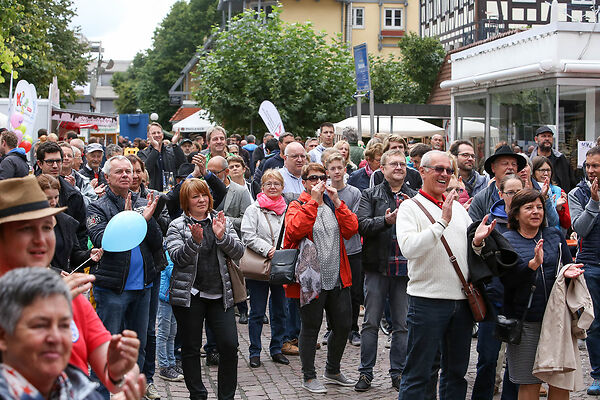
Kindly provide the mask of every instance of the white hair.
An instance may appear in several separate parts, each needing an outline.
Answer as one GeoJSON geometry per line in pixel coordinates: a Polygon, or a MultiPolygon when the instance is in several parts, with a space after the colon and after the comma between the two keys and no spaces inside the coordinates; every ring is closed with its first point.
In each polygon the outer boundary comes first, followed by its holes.
{"type": "Polygon", "coordinates": [[[118,160],[118,161],[125,160],[130,166],[132,170],[134,168],[133,167],[130,160],[126,157],[121,155],[117,155],[108,159],[105,163],[103,169],[102,167],[102,171],[106,176],[110,175],[111,165],[112,167],[112,162],[118,160]]]}
{"type": "Polygon", "coordinates": [[[430,164],[433,157],[437,155],[442,155],[450,159],[449,155],[445,152],[438,150],[433,150],[426,152],[422,157],[420,165],[420,166],[424,167],[427,166],[431,166],[430,164]]]}

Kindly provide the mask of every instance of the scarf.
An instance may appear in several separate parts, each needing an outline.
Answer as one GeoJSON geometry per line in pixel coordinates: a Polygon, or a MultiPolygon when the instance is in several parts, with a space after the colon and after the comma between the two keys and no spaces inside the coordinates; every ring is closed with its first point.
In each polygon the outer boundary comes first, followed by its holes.
{"type": "Polygon", "coordinates": [[[368,163],[366,163],[364,167],[365,169],[366,174],[370,177],[373,173],[374,172],[370,167],[368,163]]]}
{"type": "Polygon", "coordinates": [[[287,206],[283,196],[280,196],[276,199],[272,199],[262,192],[257,195],[257,200],[260,207],[274,212],[278,215],[282,215],[285,211],[287,206]]]}
{"type": "MultiPolygon", "coordinates": [[[[0,364],[0,380],[4,380],[13,399],[30,400],[44,400],[43,395],[17,371],[5,364],[0,364]]],[[[74,399],[73,389],[65,372],[62,372],[58,377],[51,391],[49,398],[51,400],[70,400],[74,399]]]]}

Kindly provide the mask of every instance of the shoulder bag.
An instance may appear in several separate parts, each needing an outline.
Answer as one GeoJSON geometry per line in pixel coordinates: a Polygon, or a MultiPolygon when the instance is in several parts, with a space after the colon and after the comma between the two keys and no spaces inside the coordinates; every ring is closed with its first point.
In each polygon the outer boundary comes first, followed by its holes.
{"type": "Polygon", "coordinates": [[[235,305],[236,304],[241,302],[247,300],[247,293],[244,279],[243,274],[239,267],[228,257],[226,257],[226,262],[231,283],[234,300],[235,305]]]}
{"type": "MultiPolygon", "coordinates": [[[[270,276],[271,268],[271,259],[270,259],[259,254],[246,246],[244,254],[240,260],[240,268],[245,278],[263,281],[268,281],[270,276]]],[[[271,235],[272,245],[275,245],[272,227],[267,215],[261,211],[268,223],[271,235]]]]}
{"type": "Polygon", "coordinates": [[[496,319],[494,334],[495,338],[501,341],[509,344],[518,345],[521,343],[521,339],[523,323],[531,306],[534,292],[535,292],[536,286],[532,284],[530,295],[529,295],[527,307],[522,315],[521,319],[511,318],[507,318],[503,315],[498,315],[496,319]]]}
{"type": "MultiPolygon", "coordinates": [[[[270,283],[274,285],[289,284],[296,282],[295,274],[296,266],[298,261],[299,249],[280,249],[282,242],[285,229],[285,216],[287,213],[287,208],[284,214],[284,219],[282,223],[274,255],[271,260],[270,283]]],[[[302,205],[305,204],[298,200],[293,200],[298,202],[302,205]]]]}
{"type": "MultiPolygon", "coordinates": [[[[467,283],[457,262],[443,234],[441,237],[441,241],[460,280],[463,288],[463,291],[467,298],[473,317],[476,322],[484,321],[487,312],[484,298],[478,288],[474,287],[472,283],[467,283]]],[[[432,224],[436,222],[432,216],[422,204],[417,199],[413,198],[412,199],[425,214],[431,222],[432,224]]]]}

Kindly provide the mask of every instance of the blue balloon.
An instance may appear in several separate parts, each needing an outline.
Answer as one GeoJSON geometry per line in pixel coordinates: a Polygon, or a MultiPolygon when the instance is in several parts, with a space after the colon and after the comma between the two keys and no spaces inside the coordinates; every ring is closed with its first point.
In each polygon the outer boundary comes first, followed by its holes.
{"type": "Polygon", "coordinates": [[[140,214],[134,211],[122,211],[112,218],[107,225],[102,240],[102,247],[105,251],[114,252],[121,252],[131,250],[140,244],[146,236],[147,230],[147,223],[144,217],[140,214]]]}

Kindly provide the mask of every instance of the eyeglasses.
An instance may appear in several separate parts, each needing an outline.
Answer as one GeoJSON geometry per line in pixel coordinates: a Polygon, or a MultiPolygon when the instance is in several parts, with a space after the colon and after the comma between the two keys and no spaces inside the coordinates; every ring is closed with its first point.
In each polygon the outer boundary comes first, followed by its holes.
{"type": "Polygon", "coordinates": [[[287,157],[294,159],[306,159],[306,155],[304,154],[298,154],[296,155],[288,155],[287,157]]]}
{"type": "Polygon", "coordinates": [[[314,182],[318,180],[322,181],[326,181],[327,180],[327,176],[325,175],[311,175],[306,178],[307,181],[314,182]]]}
{"type": "Polygon", "coordinates": [[[445,171],[448,175],[452,175],[454,173],[454,169],[452,168],[445,168],[441,166],[431,167],[433,166],[421,166],[424,168],[431,169],[435,171],[435,173],[440,174],[441,174],[445,171]]]}
{"type": "Polygon", "coordinates": [[[550,173],[552,170],[549,168],[541,168],[536,171],[538,171],[542,173],[550,173]]]}
{"type": "Polygon", "coordinates": [[[62,159],[51,159],[47,160],[43,160],[43,161],[46,165],[50,166],[54,164],[56,164],[58,165],[62,163],[62,159]]]}
{"type": "Polygon", "coordinates": [[[228,167],[227,167],[225,168],[224,168],[218,171],[210,171],[214,174],[217,175],[224,171],[228,169],[228,167]]]}
{"type": "Polygon", "coordinates": [[[267,182],[263,184],[263,186],[268,188],[269,187],[273,187],[275,188],[282,187],[282,184],[279,182],[267,182]]]}
{"type": "Polygon", "coordinates": [[[476,157],[474,153],[458,153],[459,156],[469,159],[470,158],[475,159],[476,157]]]}
{"type": "Polygon", "coordinates": [[[408,165],[406,163],[402,162],[391,162],[384,165],[389,166],[390,166],[395,169],[396,168],[404,168],[408,165]]]}
{"type": "Polygon", "coordinates": [[[509,197],[511,197],[515,195],[518,191],[507,191],[505,192],[501,192],[505,195],[509,197]]]}

